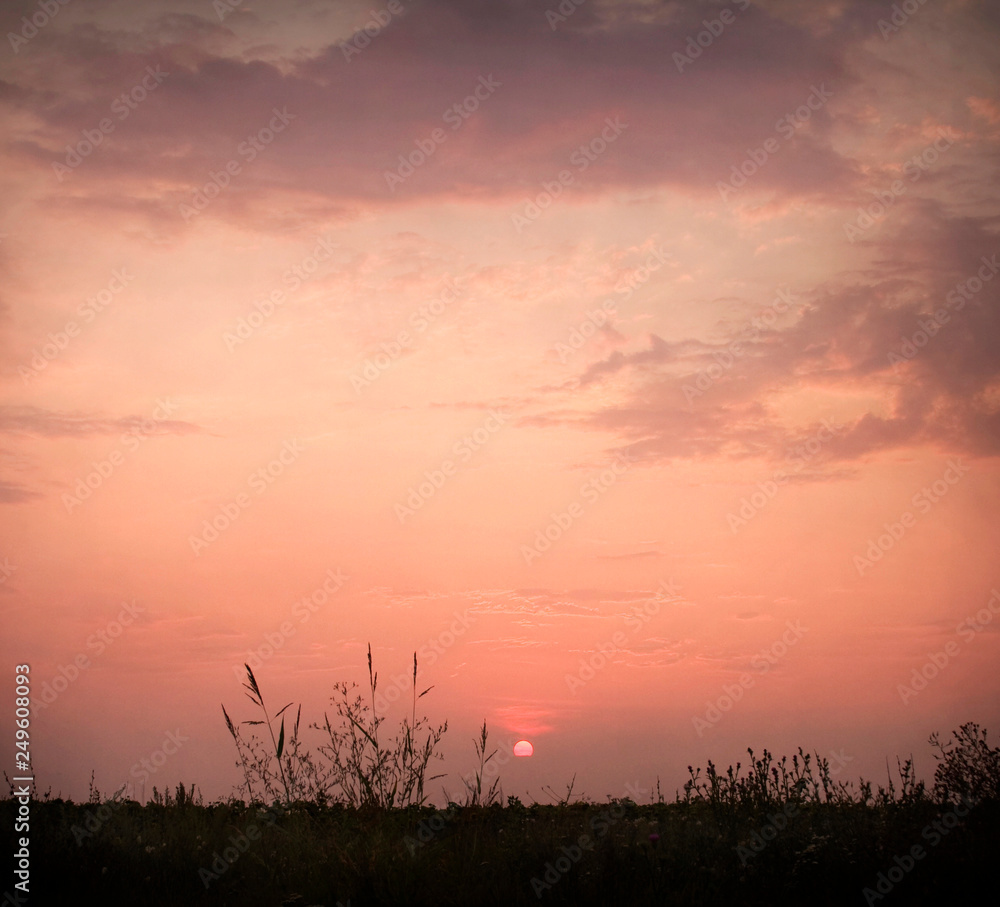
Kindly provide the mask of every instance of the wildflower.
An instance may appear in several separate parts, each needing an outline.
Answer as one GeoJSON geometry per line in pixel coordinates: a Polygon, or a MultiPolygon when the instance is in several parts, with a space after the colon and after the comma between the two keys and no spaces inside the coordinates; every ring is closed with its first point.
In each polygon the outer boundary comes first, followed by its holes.
{"type": "Polygon", "coordinates": [[[655,833],[651,833],[649,836],[649,840],[654,847],[659,843],[660,838],[659,834],[655,833]]]}

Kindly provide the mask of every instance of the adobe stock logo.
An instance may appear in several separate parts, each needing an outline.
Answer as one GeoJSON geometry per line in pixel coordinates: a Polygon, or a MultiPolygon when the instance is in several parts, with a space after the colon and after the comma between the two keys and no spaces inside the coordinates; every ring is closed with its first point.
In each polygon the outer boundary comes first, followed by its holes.
{"type": "MultiPolygon", "coordinates": [[[[67,144],[64,163],[53,162],[53,169],[60,183],[86,160],[115,130],[118,124],[108,116],[100,119],[94,128],[85,128],[80,134],[80,138],[74,143],[67,144]]],[[[153,92],[157,89],[170,74],[162,70],[157,66],[146,66],[145,72],[128,91],[121,94],[110,104],[110,112],[114,114],[119,122],[124,121],[153,92]]]]}
{"type": "MultiPolygon", "coordinates": [[[[769,136],[760,146],[746,149],[746,158],[738,164],[732,165],[729,179],[725,181],[718,181],[717,186],[722,200],[726,201],[729,195],[738,193],[757,172],[776,154],[781,150],[781,142],[773,136],[769,136]]],[[[794,136],[797,130],[810,121],[813,113],[819,111],[833,96],[833,92],[826,89],[825,82],[821,82],[819,88],[812,84],[810,93],[802,104],[793,112],[787,113],[776,121],[774,131],[786,141],[794,136]]]]}
{"type": "Polygon", "coordinates": [[[546,18],[552,32],[556,31],[558,25],[566,21],[576,12],[577,8],[583,5],[588,0],[561,0],[557,7],[552,7],[545,12],[546,18]]]}
{"type": "MultiPolygon", "coordinates": [[[[565,511],[550,514],[551,520],[544,528],[537,531],[532,545],[522,544],[520,550],[528,566],[553,546],[576,521],[584,516],[585,510],[579,500],[574,500],[565,511]]],[[[588,504],[593,504],[629,470],[633,463],[623,451],[608,467],[582,485],[579,494],[588,504]]]]}
{"type": "MultiPolygon", "coordinates": [[[[868,539],[868,544],[864,554],[856,554],[852,560],[859,576],[864,576],[866,571],[870,570],[902,539],[905,534],[917,524],[917,516],[909,509],[900,514],[895,521],[883,524],[884,532],[868,539]]],[[[958,458],[948,461],[947,467],[939,478],[925,486],[911,498],[911,502],[920,514],[925,515],[948,494],[951,488],[958,484],[971,469],[958,458]]]]}
{"type": "MultiPolygon", "coordinates": [[[[743,672],[734,684],[723,684],[721,695],[714,700],[706,700],[707,708],[703,717],[699,715],[692,716],[692,722],[699,738],[721,720],[724,714],[734,708],[743,698],[746,691],[755,686],[756,679],[750,672],[743,672]]],[[[751,660],[751,667],[760,675],[765,674],[787,654],[791,647],[795,645],[808,631],[799,620],[787,620],[785,633],[769,647],[754,655],[751,660]]]]}
{"type": "MultiPolygon", "coordinates": [[[[409,487],[405,502],[397,501],[394,508],[397,518],[401,524],[414,515],[458,472],[458,464],[455,459],[446,458],[436,468],[423,471],[423,480],[409,487]]],[[[489,415],[483,425],[453,444],[452,451],[461,463],[467,463],[476,452],[485,446],[492,436],[504,426],[509,416],[491,409],[489,415]]]]}
{"type": "Polygon", "coordinates": [[[902,4],[894,4],[891,8],[892,14],[889,20],[880,17],[877,23],[878,30],[884,42],[888,42],[891,36],[900,31],[928,0],[903,0],[902,4]]]}
{"type": "Polygon", "coordinates": [[[339,43],[346,62],[351,63],[352,57],[359,54],[369,46],[372,42],[392,20],[394,16],[400,16],[405,12],[401,0],[389,0],[384,9],[376,10],[370,10],[370,17],[366,23],[357,29],[350,41],[339,43]]]}
{"type": "MultiPolygon", "coordinates": [[[[511,222],[518,233],[541,217],[544,211],[550,207],[555,200],[561,197],[567,187],[576,184],[576,174],[565,168],[558,172],[553,180],[541,182],[542,191],[519,206],[519,210],[511,213],[511,222]]],[[[606,118],[603,130],[571,153],[567,161],[576,167],[578,173],[583,173],[606,151],[627,128],[629,124],[621,122],[620,116],[606,118]]]]}
{"type": "MultiPolygon", "coordinates": [[[[704,29],[688,37],[685,47],[686,54],[681,52],[672,53],[672,59],[677,67],[678,72],[682,73],[685,66],[690,66],[702,55],[703,51],[712,45],[716,39],[725,31],[726,27],[732,25],[736,20],[736,14],[728,7],[721,10],[717,19],[702,19],[704,29]]],[[[750,5],[750,0],[736,0],[740,12],[745,11],[750,5]]]]}
{"type": "MultiPolygon", "coordinates": [[[[434,155],[440,145],[448,140],[449,135],[442,127],[436,127],[424,138],[414,140],[412,151],[398,154],[398,164],[394,169],[384,171],[383,175],[389,189],[393,191],[434,155]]],[[[503,83],[494,79],[491,73],[487,76],[480,76],[474,88],[462,101],[452,104],[442,115],[442,120],[451,127],[452,132],[459,130],[480,107],[503,83]]]]}
{"type": "Polygon", "coordinates": [[[40,29],[44,28],[60,11],[62,7],[66,6],[71,0],[40,0],[35,11],[30,19],[25,15],[21,20],[22,27],[19,33],[9,32],[8,39],[15,55],[20,51],[21,47],[25,45],[38,34],[40,29]]]}
{"type": "MultiPolygon", "coordinates": [[[[195,556],[200,556],[202,551],[215,541],[240,518],[243,512],[252,505],[252,500],[248,492],[240,492],[230,501],[218,507],[212,518],[203,520],[200,534],[190,535],[188,540],[195,556]]],[[[304,450],[302,443],[295,439],[284,442],[278,454],[264,466],[259,468],[247,478],[247,483],[259,495],[263,494],[298,458],[304,450]]]]}

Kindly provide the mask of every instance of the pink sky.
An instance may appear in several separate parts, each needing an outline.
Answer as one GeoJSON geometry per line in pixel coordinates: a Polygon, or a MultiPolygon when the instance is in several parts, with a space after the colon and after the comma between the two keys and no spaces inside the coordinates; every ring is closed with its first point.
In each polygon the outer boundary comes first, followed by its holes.
{"type": "Polygon", "coordinates": [[[971,720],[1000,731],[1000,573],[997,568],[1000,429],[998,8],[988,0],[936,0],[894,15],[892,3],[586,1],[562,17],[556,3],[506,0],[370,3],[244,2],[220,18],[219,3],[69,2],[50,17],[34,2],[3,5],[0,267],[0,562],[4,665],[30,664],[35,694],[61,688],[32,722],[34,766],[41,788],[85,798],[92,768],[102,791],[198,782],[209,798],[228,794],[239,781],[219,702],[238,720],[256,717],[241,690],[242,663],[263,649],[256,675],[272,703],[303,702],[303,718],[320,719],[336,680],[364,680],[368,642],[386,690],[419,653],[427,716],[448,722],[445,787],[458,794],[483,719],[501,746],[528,737],[536,755],[502,765],[504,793],[545,799],[543,785],[604,799],[634,784],[679,789],[689,763],[735,763],[747,748],[844,754],[842,777],[885,779],[884,759],[913,754],[925,778],[934,772],[927,736],[971,720]],[[172,734],[183,742],[143,785],[139,766],[172,734]]]}

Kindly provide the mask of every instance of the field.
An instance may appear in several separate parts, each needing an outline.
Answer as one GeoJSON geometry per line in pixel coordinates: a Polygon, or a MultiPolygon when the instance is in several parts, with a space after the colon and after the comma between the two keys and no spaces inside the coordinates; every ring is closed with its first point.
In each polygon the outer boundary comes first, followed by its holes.
{"type": "MultiPolygon", "coordinates": [[[[766,751],[743,768],[693,770],[683,793],[672,802],[636,803],[629,799],[525,806],[512,797],[502,806],[492,792],[471,786],[468,805],[388,807],[368,804],[293,802],[248,805],[235,799],[207,805],[183,786],[144,805],[91,791],[91,803],[79,804],[43,798],[32,807],[32,903],[49,904],[240,905],[246,907],[289,905],[502,905],[519,904],[816,905],[996,903],[999,889],[994,865],[1000,843],[1000,749],[987,747],[985,732],[970,723],[941,748],[934,788],[914,781],[909,763],[898,763],[899,787],[831,781],[828,764],[801,752],[791,759],[774,760],[766,751]]],[[[10,829],[16,803],[0,801],[0,821],[10,829]]]]}
{"type": "MultiPolygon", "coordinates": [[[[81,805],[33,792],[31,812],[31,903],[62,904],[83,901],[103,904],[363,907],[369,905],[446,905],[590,904],[741,905],[947,904],[996,902],[1000,889],[992,862],[1000,851],[1000,748],[989,747],[986,730],[967,722],[946,741],[930,736],[937,766],[932,787],[916,779],[911,760],[896,763],[896,777],[883,785],[835,779],[828,760],[803,751],[777,760],[767,750],[721,772],[712,762],[695,769],[671,802],[657,789],[602,803],[572,800],[572,781],[563,797],[548,789],[554,804],[524,804],[514,796],[503,802],[485,722],[475,748],[479,768],[463,778],[463,802],[430,808],[425,789],[447,723],[435,727],[417,712],[417,661],[414,655],[412,707],[391,740],[376,709],[378,681],[369,650],[369,699],[347,684],[335,684],[335,717],[311,726],[328,740],[313,754],[300,741],[301,708],[286,726],[289,704],[272,714],[250,666],[243,688],[262,718],[234,723],[223,705],[223,716],[236,747],[243,784],[228,800],[206,804],[194,787],[158,792],[145,805],[125,798],[125,787],[108,797],[91,784],[89,802],[81,805]]],[[[0,801],[0,823],[12,829],[18,804],[13,798],[0,801]]]]}

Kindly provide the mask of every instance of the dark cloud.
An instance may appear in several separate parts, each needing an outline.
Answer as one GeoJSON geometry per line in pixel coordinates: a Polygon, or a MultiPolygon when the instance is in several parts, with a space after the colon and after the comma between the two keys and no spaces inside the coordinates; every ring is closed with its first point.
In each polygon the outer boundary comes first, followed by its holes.
{"type": "Polygon", "coordinates": [[[729,341],[715,342],[691,340],[669,343],[652,335],[649,348],[629,353],[618,351],[584,369],[578,381],[582,392],[612,375],[624,375],[628,382],[625,401],[596,411],[553,410],[535,417],[535,424],[573,423],[618,434],[634,458],[650,460],[708,456],[786,458],[820,431],[819,416],[812,425],[791,427],[778,416],[774,401],[780,394],[802,388],[850,394],[862,387],[883,394],[889,405],[883,414],[869,412],[849,422],[811,458],[810,467],[822,465],[836,475],[844,474],[836,464],[907,446],[922,445],[980,456],[1000,455],[1000,246],[992,218],[951,217],[938,207],[916,201],[897,212],[904,224],[871,245],[885,254],[864,275],[845,275],[810,293],[790,323],[750,333],[738,329],[729,341]],[[730,341],[743,341],[736,356],[730,341]]]}
{"type": "Polygon", "coordinates": [[[110,115],[116,126],[112,137],[69,176],[77,196],[120,206],[139,183],[161,187],[142,194],[152,214],[171,212],[231,159],[242,165],[238,192],[222,193],[210,216],[242,216],[239,199],[252,190],[263,199],[290,191],[324,199],[335,208],[359,200],[389,204],[431,195],[530,196],[563,168],[575,173],[579,193],[663,185],[717,197],[716,183],[766,138],[780,138],[783,167],[762,168],[754,183],[782,195],[820,197],[857,183],[856,167],[825,140],[833,122],[826,106],[810,112],[808,127],[780,136],[777,123],[803,105],[817,86],[844,93],[852,82],[845,60],[853,37],[834,28],[820,38],[810,29],[751,6],[682,73],[673,57],[699,29],[711,6],[666,5],[659,17],[646,4],[584,4],[565,25],[553,31],[545,18],[546,3],[414,3],[348,62],[339,41],[288,66],[228,54],[206,44],[239,27],[239,18],[172,14],[152,19],[140,33],[89,24],[71,28],[38,50],[59,68],[16,75],[4,103],[33,119],[8,139],[8,152],[48,173],[82,134],[110,115]],[[149,65],[170,75],[120,122],[110,113],[112,102],[140,82],[149,65]],[[241,143],[267,126],[274,108],[285,109],[296,118],[253,162],[238,151],[241,143]],[[428,140],[436,128],[446,137],[425,163],[398,185],[388,185],[384,174],[428,140]],[[628,126],[586,170],[577,170],[570,155],[600,135],[608,118],[628,126]],[[467,118],[446,113],[467,100],[476,113],[467,118]]]}

